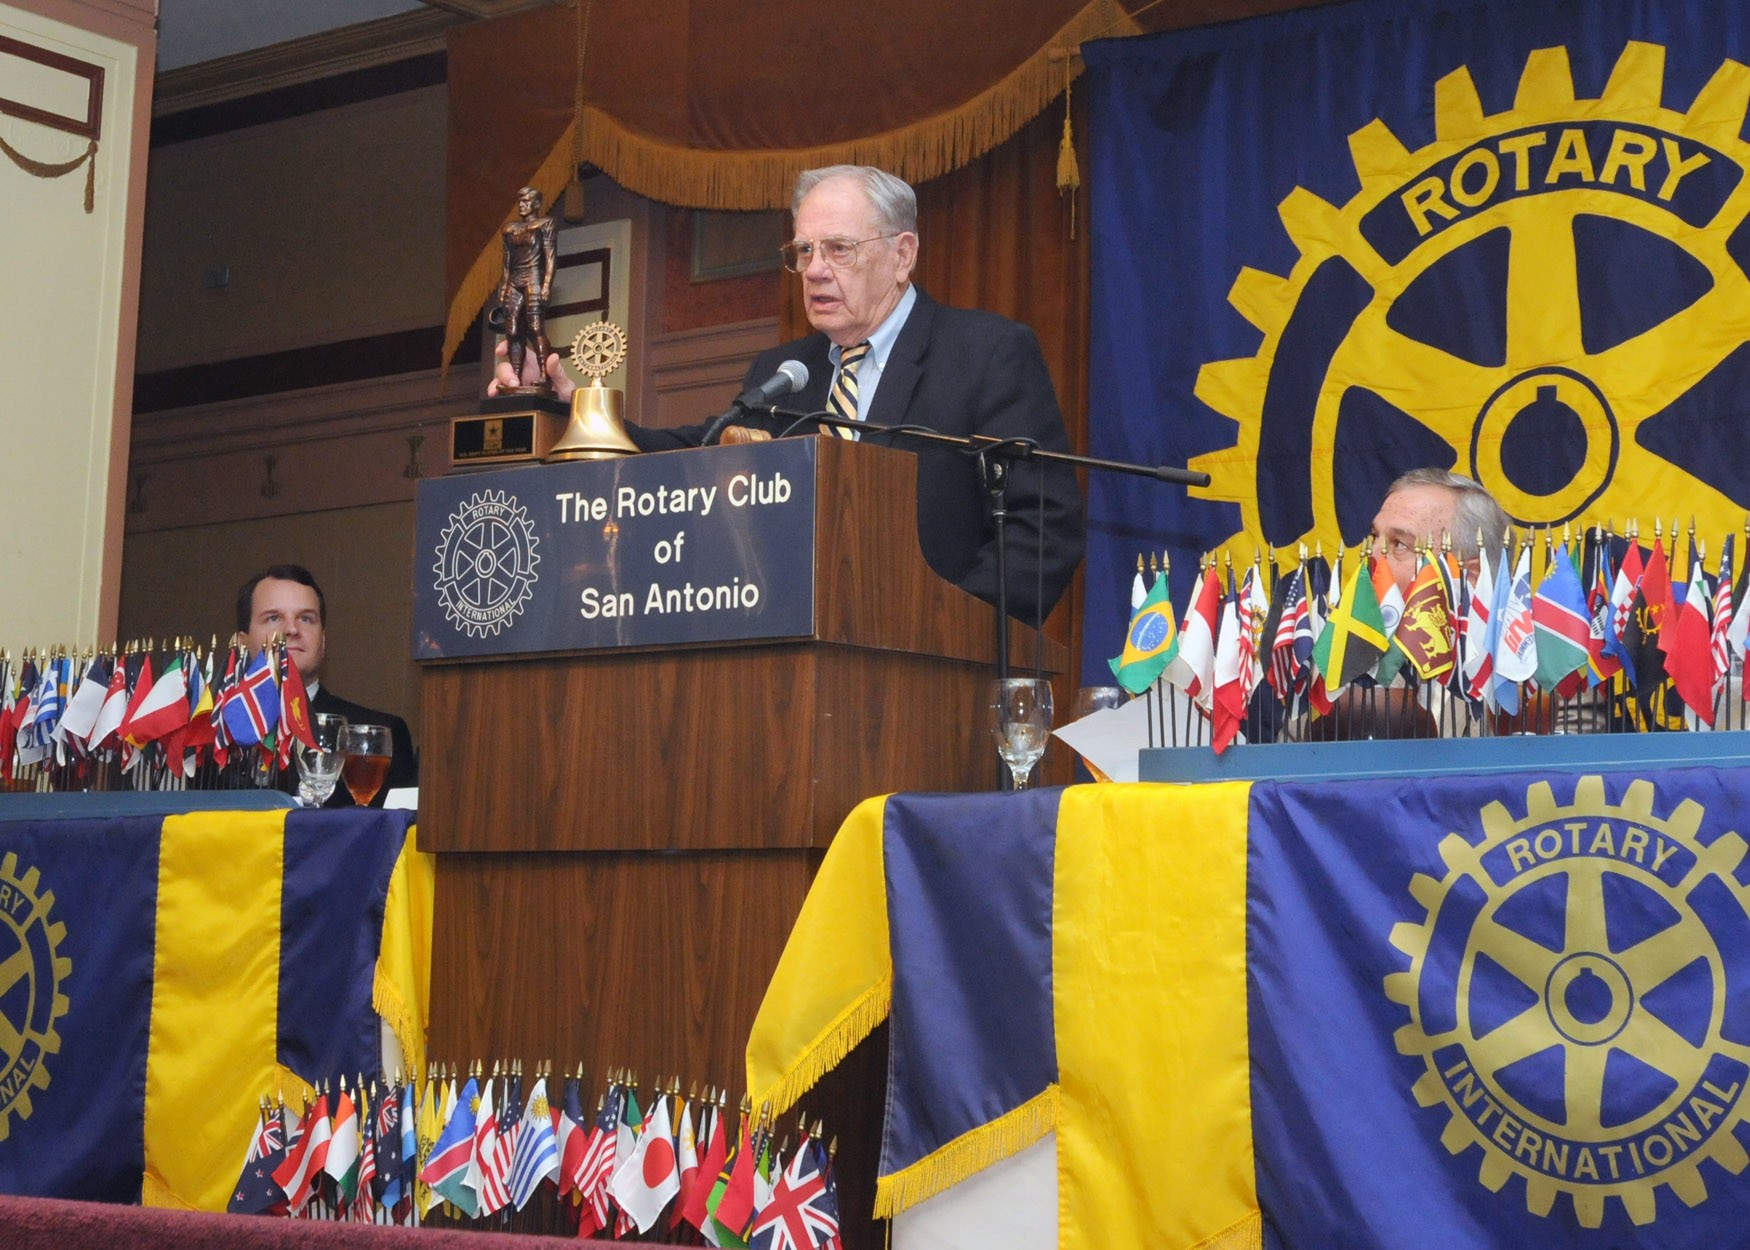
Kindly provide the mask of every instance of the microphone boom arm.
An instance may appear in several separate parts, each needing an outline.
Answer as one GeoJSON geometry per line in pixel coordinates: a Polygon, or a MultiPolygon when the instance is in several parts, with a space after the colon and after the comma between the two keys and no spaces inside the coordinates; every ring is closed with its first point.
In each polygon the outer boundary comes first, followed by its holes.
{"type": "Polygon", "coordinates": [[[786,434],[805,422],[856,431],[861,435],[878,433],[976,456],[980,478],[990,502],[996,552],[996,672],[999,679],[1009,675],[1009,628],[1006,574],[1006,491],[1012,462],[1024,460],[1048,461],[1101,471],[1131,474],[1183,486],[1208,486],[1211,480],[1207,473],[1163,465],[1151,466],[1041,449],[1033,440],[982,435],[955,436],[914,425],[878,425],[839,417],[829,412],[798,413],[772,408],[773,416],[791,418],[786,434]]]}
{"type": "Polygon", "coordinates": [[[883,434],[975,454],[993,454],[1009,460],[1034,459],[1067,464],[1079,468],[1149,477],[1166,483],[1192,487],[1205,487],[1211,484],[1210,474],[1166,465],[1150,465],[1106,459],[1043,449],[1031,440],[981,435],[948,435],[918,425],[880,425],[842,418],[826,411],[802,413],[772,408],[773,416],[792,419],[784,434],[804,422],[856,431],[861,434],[883,434]]]}

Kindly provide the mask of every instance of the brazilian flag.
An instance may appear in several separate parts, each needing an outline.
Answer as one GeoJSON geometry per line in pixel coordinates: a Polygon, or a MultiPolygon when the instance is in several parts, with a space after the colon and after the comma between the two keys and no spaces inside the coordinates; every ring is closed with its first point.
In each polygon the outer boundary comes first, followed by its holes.
{"type": "Polygon", "coordinates": [[[1177,651],[1178,631],[1169,598],[1167,576],[1158,575],[1153,586],[1132,616],[1122,654],[1108,662],[1120,685],[1131,694],[1141,694],[1153,685],[1177,651]]]}

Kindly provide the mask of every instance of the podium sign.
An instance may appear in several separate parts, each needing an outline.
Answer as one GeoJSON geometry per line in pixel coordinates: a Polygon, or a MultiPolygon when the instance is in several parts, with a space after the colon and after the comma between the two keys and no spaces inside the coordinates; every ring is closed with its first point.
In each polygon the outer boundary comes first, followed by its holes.
{"type": "Polygon", "coordinates": [[[813,634],[817,439],[798,439],[508,470],[425,481],[418,488],[412,656],[426,659],[805,637],[813,634]]]}

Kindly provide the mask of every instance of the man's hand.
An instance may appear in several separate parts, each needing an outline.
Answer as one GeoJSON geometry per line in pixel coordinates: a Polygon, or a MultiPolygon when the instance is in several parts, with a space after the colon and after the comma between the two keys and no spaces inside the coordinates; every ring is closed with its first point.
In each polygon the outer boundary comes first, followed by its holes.
{"type": "MultiPolygon", "coordinates": [[[[533,353],[525,353],[523,364],[523,375],[520,381],[508,362],[508,343],[500,341],[495,350],[495,376],[489,383],[487,391],[488,396],[496,396],[501,388],[536,384],[542,375],[533,353]]],[[[545,364],[545,374],[552,383],[555,397],[569,403],[576,386],[564,369],[558,353],[548,355],[545,364]]]]}
{"type": "Polygon", "coordinates": [[[723,444],[739,444],[770,441],[773,436],[768,431],[740,426],[730,426],[723,430],[719,440],[723,444]]]}

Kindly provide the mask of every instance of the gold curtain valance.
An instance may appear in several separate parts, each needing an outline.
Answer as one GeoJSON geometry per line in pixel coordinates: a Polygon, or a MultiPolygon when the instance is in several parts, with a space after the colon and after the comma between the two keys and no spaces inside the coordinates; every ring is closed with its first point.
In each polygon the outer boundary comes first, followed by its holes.
{"type": "Polygon", "coordinates": [[[447,269],[452,297],[443,352],[447,362],[496,283],[500,264],[499,230],[518,186],[536,185],[552,203],[569,178],[577,151],[630,190],[665,203],[709,209],[785,208],[797,172],[835,162],[881,165],[915,184],[951,172],[986,154],[1039,114],[1080,66],[1051,56],[1095,36],[1138,33],[1134,21],[1107,0],[1036,0],[944,6],[937,0],[892,0],[876,14],[836,6],[679,4],[652,8],[625,0],[593,0],[585,55],[581,145],[575,128],[577,10],[569,5],[455,29],[450,38],[447,269]]]}

